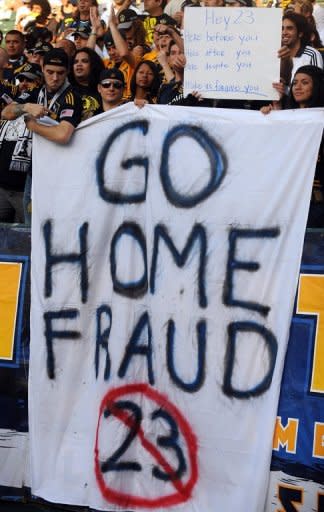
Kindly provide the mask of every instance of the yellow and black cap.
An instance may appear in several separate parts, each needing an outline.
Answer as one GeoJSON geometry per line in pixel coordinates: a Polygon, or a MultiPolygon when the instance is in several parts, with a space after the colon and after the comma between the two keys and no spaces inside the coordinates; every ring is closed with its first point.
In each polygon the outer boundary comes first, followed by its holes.
{"type": "Polygon", "coordinates": [[[28,62],[27,61],[16,76],[19,80],[20,77],[24,77],[28,78],[32,80],[37,80],[41,81],[43,76],[41,68],[38,64],[33,64],[28,62]]]}
{"type": "Polygon", "coordinates": [[[123,30],[127,30],[132,26],[133,22],[137,20],[138,16],[136,12],[132,9],[123,9],[118,15],[118,19],[119,23],[118,25],[118,29],[123,30]]]}

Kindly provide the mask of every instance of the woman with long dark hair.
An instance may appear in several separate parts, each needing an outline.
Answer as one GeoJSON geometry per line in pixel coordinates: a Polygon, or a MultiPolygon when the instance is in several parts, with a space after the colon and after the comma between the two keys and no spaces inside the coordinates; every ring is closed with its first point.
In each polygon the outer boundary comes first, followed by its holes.
{"type": "Polygon", "coordinates": [[[299,68],[295,74],[290,89],[288,97],[287,104],[284,108],[301,108],[324,107],[324,71],[316,66],[308,65],[299,68]]]}
{"type": "Polygon", "coordinates": [[[30,4],[31,13],[30,13],[28,21],[25,25],[24,29],[27,33],[32,31],[36,28],[42,27],[46,27],[48,23],[51,12],[51,8],[50,3],[46,0],[32,0],[30,4]]]}
{"type": "Polygon", "coordinates": [[[97,89],[99,81],[99,76],[104,67],[103,63],[101,59],[94,50],[86,47],[76,51],[75,55],[72,62],[72,66],[70,80],[73,87],[79,94],[81,96],[83,105],[82,120],[88,119],[101,111],[100,96],[97,89]]]}
{"type": "MultiPolygon", "coordinates": [[[[281,100],[261,109],[264,114],[268,113],[272,110],[324,107],[324,71],[316,66],[307,65],[299,68],[294,75],[287,98],[281,100]]],[[[316,228],[324,228],[324,140],[322,139],[316,167],[310,207],[307,224],[307,227],[316,228]]]]}
{"type": "Polygon", "coordinates": [[[146,60],[140,62],[136,67],[132,76],[130,84],[131,95],[131,99],[137,102],[140,101],[144,103],[156,103],[156,98],[160,85],[160,77],[158,69],[156,65],[152,61],[146,60]]]}

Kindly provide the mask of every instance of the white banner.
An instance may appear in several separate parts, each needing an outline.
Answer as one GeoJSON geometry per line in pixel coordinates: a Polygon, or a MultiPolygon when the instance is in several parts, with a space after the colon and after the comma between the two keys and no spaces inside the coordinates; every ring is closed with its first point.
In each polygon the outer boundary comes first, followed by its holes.
{"type": "Polygon", "coordinates": [[[35,136],[33,151],[32,298],[31,326],[30,401],[32,493],[53,502],[82,505],[104,510],[120,510],[204,512],[244,510],[261,512],[265,501],[280,381],[296,287],[315,162],[323,126],[323,111],[278,112],[267,116],[254,112],[193,108],[148,106],[139,111],[132,103],[81,124],[69,146],[62,147],[35,136]]]}
{"type": "Polygon", "coordinates": [[[265,100],[278,99],[278,94],[272,86],[272,82],[279,82],[280,76],[280,60],[277,56],[281,43],[282,9],[252,8],[238,8],[203,7],[185,9],[184,32],[186,62],[184,85],[184,95],[196,90],[205,98],[265,100]]]}

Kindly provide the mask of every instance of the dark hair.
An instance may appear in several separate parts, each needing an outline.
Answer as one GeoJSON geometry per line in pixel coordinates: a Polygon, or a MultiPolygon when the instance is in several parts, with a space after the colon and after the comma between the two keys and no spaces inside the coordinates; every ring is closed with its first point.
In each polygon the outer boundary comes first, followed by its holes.
{"type": "MultiPolygon", "coordinates": [[[[73,17],[75,21],[81,20],[80,19],[80,15],[79,8],[77,8],[75,12],[73,17]]],[[[96,0],[91,0],[92,4],[91,6],[99,7],[98,6],[98,1],[96,0]]]]}
{"type": "Polygon", "coordinates": [[[307,19],[310,29],[310,39],[311,43],[314,48],[322,48],[323,44],[321,40],[321,38],[318,31],[316,27],[316,23],[313,15],[307,19]]]}
{"type": "MultiPolygon", "coordinates": [[[[314,66],[310,65],[306,65],[299,68],[295,73],[294,78],[297,74],[302,73],[307,75],[311,77],[313,85],[313,89],[311,98],[307,101],[307,107],[324,107],[324,72],[321,68],[314,66]]],[[[299,108],[299,105],[294,98],[293,93],[293,80],[289,92],[288,99],[287,108],[299,108]]]]}
{"type": "MultiPolygon", "coordinates": [[[[136,19],[135,21],[134,19],[132,26],[133,26],[134,36],[134,43],[133,47],[140,46],[144,46],[145,44],[146,36],[146,32],[142,20],[138,19],[136,19]]],[[[120,29],[120,30],[125,40],[126,36],[125,29],[120,29]]]]}
{"type": "Polygon", "coordinates": [[[51,7],[48,1],[49,0],[31,0],[30,7],[32,9],[34,5],[38,5],[41,7],[42,11],[40,15],[36,17],[36,22],[41,24],[45,24],[47,19],[51,13],[51,7]]]}
{"type": "Polygon", "coordinates": [[[19,37],[22,42],[25,42],[25,38],[23,33],[21,31],[14,29],[7,31],[5,38],[8,35],[14,35],[19,37]]]}
{"type": "Polygon", "coordinates": [[[71,71],[71,83],[72,85],[77,83],[76,79],[75,79],[73,67],[75,62],[76,56],[81,53],[85,53],[89,56],[90,68],[89,82],[88,86],[91,91],[97,92],[97,86],[99,82],[99,78],[100,74],[104,68],[104,65],[102,60],[96,52],[88,47],[84,47],[77,50],[72,60],[71,71]]]}
{"type": "Polygon", "coordinates": [[[153,73],[154,77],[152,83],[148,92],[148,97],[152,99],[152,98],[156,97],[160,86],[161,80],[159,73],[158,68],[155,63],[149,60],[144,60],[139,62],[135,69],[130,82],[130,88],[132,99],[134,99],[136,95],[136,91],[137,87],[136,82],[136,77],[137,73],[141,66],[145,64],[150,68],[153,73]]]}
{"type": "Polygon", "coordinates": [[[53,36],[52,32],[45,27],[37,27],[33,26],[35,27],[29,27],[31,28],[30,32],[27,33],[25,37],[26,41],[26,48],[29,49],[34,48],[37,42],[41,41],[44,42],[48,42],[52,41],[53,36]]]}
{"type": "Polygon", "coordinates": [[[282,20],[288,19],[289,20],[293,23],[295,24],[298,34],[302,34],[300,40],[302,46],[307,46],[310,42],[311,33],[309,25],[306,18],[302,15],[290,10],[284,13],[282,20]]]}

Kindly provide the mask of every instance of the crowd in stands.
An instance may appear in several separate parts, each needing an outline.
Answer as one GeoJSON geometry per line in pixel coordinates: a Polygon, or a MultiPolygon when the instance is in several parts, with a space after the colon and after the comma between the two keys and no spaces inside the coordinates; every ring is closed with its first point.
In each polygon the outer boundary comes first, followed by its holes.
{"type": "MultiPolygon", "coordinates": [[[[65,144],[70,140],[77,125],[82,121],[131,101],[140,108],[147,104],[159,104],[254,109],[260,109],[265,115],[276,109],[324,107],[324,51],[322,43],[324,39],[324,7],[308,0],[292,0],[285,8],[282,23],[282,46],[277,50],[281,63],[280,80],[272,85],[278,92],[281,99],[269,105],[254,101],[234,100],[206,100],[196,90],[184,97],[183,80],[186,63],[183,38],[184,9],[200,6],[213,7],[231,6],[252,7],[252,0],[168,0],[144,0],[144,5],[132,4],[130,0],[110,0],[105,4],[98,5],[96,0],[49,0],[22,0],[14,3],[16,13],[15,28],[0,36],[0,107],[2,120],[0,126],[0,222],[31,223],[32,132],[36,133],[56,143],[65,144]],[[40,124],[37,119],[46,116],[54,120],[55,124],[40,124]]],[[[308,222],[309,227],[324,227],[324,150],[322,142],[317,165],[308,222]]]]}

